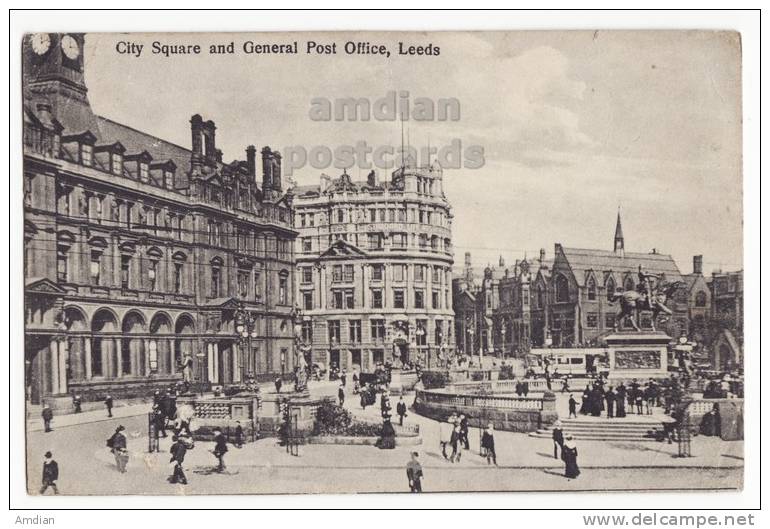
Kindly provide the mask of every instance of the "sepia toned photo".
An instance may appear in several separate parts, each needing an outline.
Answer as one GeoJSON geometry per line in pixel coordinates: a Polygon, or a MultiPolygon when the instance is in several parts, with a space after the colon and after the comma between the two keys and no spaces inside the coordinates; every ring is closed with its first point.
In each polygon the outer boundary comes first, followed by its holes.
{"type": "Polygon", "coordinates": [[[27,33],[22,39],[24,372],[10,373],[24,383],[27,494],[86,496],[584,491],[741,491],[744,477],[744,307],[741,34],[731,30],[187,33],[27,33]]]}

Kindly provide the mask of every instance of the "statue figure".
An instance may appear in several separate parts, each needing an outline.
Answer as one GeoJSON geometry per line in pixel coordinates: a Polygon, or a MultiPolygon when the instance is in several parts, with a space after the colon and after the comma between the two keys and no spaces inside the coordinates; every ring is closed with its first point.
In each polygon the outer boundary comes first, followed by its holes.
{"type": "Polygon", "coordinates": [[[183,381],[187,388],[193,381],[193,361],[192,357],[188,354],[186,354],[182,362],[182,367],[183,381]]]}
{"type": "Polygon", "coordinates": [[[684,287],[683,283],[678,281],[671,283],[657,282],[654,288],[649,279],[657,279],[658,275],[643,273],[640,266],[639,274],[640,281],[637,290],[629,290],[613,294],[610,301],[620,300],[621,309],[615,320],[615,331],[618,331],[618,323],[629,317],[633,327],[636,331],[640,331],[637,321],[639,314],[643,311],[648,310],[652,312],[652,330],[655,331],[655,323],[658,315],[662,312],[669,315],[673,312],[665,304],[679,288],[684,287]]]}

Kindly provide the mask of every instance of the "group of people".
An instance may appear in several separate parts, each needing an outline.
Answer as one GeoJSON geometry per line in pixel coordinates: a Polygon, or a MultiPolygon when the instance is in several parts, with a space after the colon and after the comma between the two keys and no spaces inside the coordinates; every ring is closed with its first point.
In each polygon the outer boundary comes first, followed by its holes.
{"type": "Polygon", "coordinates": [[[580,474],[579,466],[577,461],[578,453],[572,434],[564,434],[561,421],[557,420],[554,424],[552,431],[553,449],[554,459],[558,459],[560,454],[562,460],[565,464],[565,477],[572,479],[577,478],[580,474]]]}
{"type": "Polygon", "coordinates": [[[453,463],[460,462],[462,455],[462,448],[469,450],[468,432],[469,428],[468,419],[464,414],[460,414],[452,413],[445,422],[440,423],[440,445],[443,457],[453,463]],[[451,456],[446,453],[448,446],[452,448],[451,456]]]}
{"type": "MultiPolygon", "coordinates": [[[[600,416],[606,411],[607,418],[623,418],[629,413],[652,415],[654,406],[661,406],[662,397],[668,412],[674,397],[676,383],[674,379],[663,387],[651,378],[644,386],[635,379],[627,385],[622,382],[613,387],[600,377],[587,384],[582,394],[582,400],[579,412],[583,415],[600,416]]],[[[575,398],[570,394],[569,407],[570,417],[575,416],[575,398]]]]}

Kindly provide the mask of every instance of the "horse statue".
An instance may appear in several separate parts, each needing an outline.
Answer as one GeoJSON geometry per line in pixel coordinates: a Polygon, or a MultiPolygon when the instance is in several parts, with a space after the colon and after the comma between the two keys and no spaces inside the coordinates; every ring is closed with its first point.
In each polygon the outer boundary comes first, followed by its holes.
{"type": "Polygon", "coordinates": [[[677,290],[685,286],[683,282],[678,281],[670,283],[658,283],[650,299],[646,293],[635,290],[628,290],[613,294],[611,301],[619,299],[620,303],[621,309],[615,321],[615,331],[618,331],[618,322],[622,322],[624,318],[631,317],[631,322],[633,327],[637,332],[641,330],[637,324],[637,320],[641,311],[648,310],[652,312],[652,330],[655,331],[655,323],[659,314],[662,312],[668,315],[672,315],[672,310],[668,308],[665,304],[673,295],[677,290]]]}

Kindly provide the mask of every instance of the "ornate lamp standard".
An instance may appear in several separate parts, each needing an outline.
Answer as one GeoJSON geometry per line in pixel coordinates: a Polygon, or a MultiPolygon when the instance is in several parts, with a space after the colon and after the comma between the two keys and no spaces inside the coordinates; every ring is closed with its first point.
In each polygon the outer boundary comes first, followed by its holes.
{"type": "Polygon", "coordinates": [[[501,328],[500,332],[501,336],[501,345],[502,359],[505,360],[506,354],[506,341],[505,343],[506,329],[504,324],[501,328]]]}
{"type": "Polygon", "coordinates": [[[241,363],[240,367],[241,371],[241,382],[245,379],[245,373],[246,363],[250,361],[253,353],[252,348],[252,339],[258,338],[258,330],[256,324],[256,318],[254,314],[244,308],[242,302],[236,312],[236,324],[235,329],[240,338],[241,359],[241,363]],[[245,349],[247,354],[242,354],[245,349]]]}
{"type": "MultiPolygon", "coordinates": [[[[422,339],[426,334],[426,332],[422,325],[418,325],[415,331],[417,345],[418,347],[422,347],[422,339]]],[[[428,351],[429,355],[430,351],[428,351]]]]}
{"type": "Polygon", "coordinates": [[[469,328],[468,327],[467,332],[469,336],[470,348],[469,348],[471,360],[472,360],[475,351],[474,336],[475,332],[473,328],[469,328]]]}

